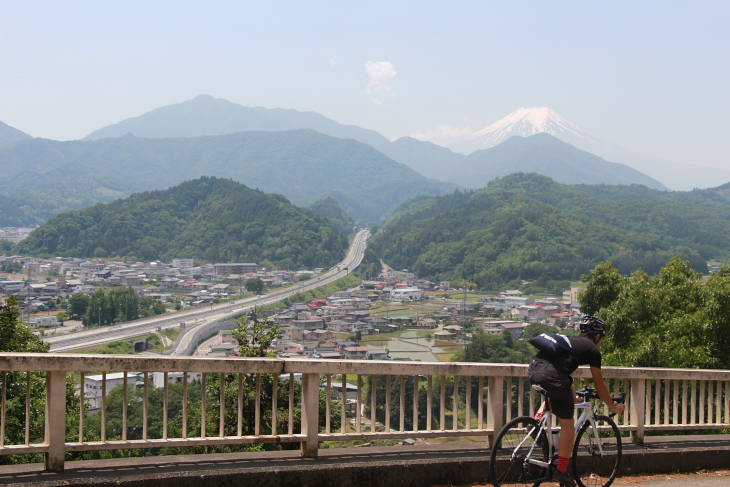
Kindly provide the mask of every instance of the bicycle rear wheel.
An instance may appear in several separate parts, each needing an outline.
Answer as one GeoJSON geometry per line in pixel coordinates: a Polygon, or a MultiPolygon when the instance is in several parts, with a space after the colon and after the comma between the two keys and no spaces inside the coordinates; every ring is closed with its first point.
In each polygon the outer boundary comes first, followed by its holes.
{"type": "Polygon", "coordinates": [[[574,478],[580,487],[607,487],[612,483],[616,476],[621,462],[622,448],[620,433],[615,423],[608,416],[595,416],[595,422],[598,432],[597,436],[588,420],[581,428],[575,441],[572,461],[574,478]]]}
{"type": "Polygon", "coordinates": [[[548,461],[548,447],[546,438],[544,434],[537,438],[539,429],[537,421],[530,417],[526,416],[516,418],[505,425],[498,435],[494,444],[491,449],[490,460],[490,480],[495,487],[509,487],[515,485],[538,485],[541,481],[546,479],[548,469],[532,463],[528,460],[548,461]]]}

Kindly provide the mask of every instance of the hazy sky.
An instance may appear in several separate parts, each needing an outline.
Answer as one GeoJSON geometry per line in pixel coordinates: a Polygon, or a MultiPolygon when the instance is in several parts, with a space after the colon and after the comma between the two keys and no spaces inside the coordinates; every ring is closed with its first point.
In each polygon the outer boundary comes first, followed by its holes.
{"type": "Polygon", "coordinates": [[[478,130],[519,108],[547,106],[585,130],[629,149],[670,160],[730,168],[730,1],[655,2],[458,2],[268,2],[46,2],[1,0],[0,5],[0,120],[34,136],[63,140],[81,138],[92,131],[164,105],[181,102],[205,93],[248,106],[316,111],[339,122],[376,130],[390,138],[433,130],[437,125],[478,130]]]}

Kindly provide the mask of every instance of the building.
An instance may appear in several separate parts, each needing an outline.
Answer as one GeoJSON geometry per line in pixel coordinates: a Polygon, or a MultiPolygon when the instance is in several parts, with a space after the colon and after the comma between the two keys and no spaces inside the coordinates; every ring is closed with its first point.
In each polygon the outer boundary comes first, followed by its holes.
{"type": "Polygon", "coordinates": [[[258,269],[258,265],[254,263],[218,263],[213,265],[215,275],[221,275],[238,274],[255,273],[258,269]]]}
{"type": "Polygon", "coordinates": [[[172,262],[172,267],[180,268],[181,269],[186,268],[190,268],[194,267],[194,263],[193,259],[173,259],[172,262]]]}
{"type": "Polygon", "coordinates": [[[403,287],[401,288],[395,288],[391,290],[390,295],[390,301],[398,301],[421,300],[423,291],[416,287],[403,287]]]}
{"type": "MultiPolygon", "coordinates": [[[[124,384],[125,372],[117,373],[106,373],[106,390],[103,389],[104,375],[97,375],[85,376],[84,381],[84,399],[91,409],[100,409],[102,402],[102,393],[108,396],[111,390],[116,387],[124,384]]],[[[142,373],[135,372],[133,373],[126,373],[128,386],[136,386],[137,383],[143,382],[142,373]]]]}

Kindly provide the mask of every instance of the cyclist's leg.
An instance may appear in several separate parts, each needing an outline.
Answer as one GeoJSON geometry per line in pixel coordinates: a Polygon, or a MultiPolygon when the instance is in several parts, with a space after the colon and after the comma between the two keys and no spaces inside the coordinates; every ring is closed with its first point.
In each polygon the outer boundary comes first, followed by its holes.
{"type": "Polygon", "coordinates": [[[558,418],[561,429],[560,428],[559,447],[559,456],[569,459],[572,455],[574,440],[574,428],[575,422],[574,418],[566,419],[558,418]]]}

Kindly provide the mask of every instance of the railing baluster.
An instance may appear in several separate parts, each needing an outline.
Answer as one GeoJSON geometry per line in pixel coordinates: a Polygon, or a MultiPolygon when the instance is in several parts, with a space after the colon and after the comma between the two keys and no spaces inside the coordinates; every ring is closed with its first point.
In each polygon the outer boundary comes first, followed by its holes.
{"type": "MultiPolygon", "coordinates": [[[[106,372],[102,372],[102,395],[101,418],[101,441],[104,442],[106,441],[106,434],[105,436],[106,428],[106,372]]],[[[165,426],[167,423],[165,421],[165,426]]]]}
{"type": "Polygon", "coordinates": [[[31,402],[30,398],[31,384],[31,372],[27,370],[26,375],[26,390],[25,429],[25,434],[24,443],[26,446],[29,445],[30,435],[30,408],[31,402]]]}
{"type": "Polygon", "coordinates": [[[631,424],[630,416],[631,412],[631,406],[630,402],[632,397],[631,389],[631,382],[628,378],[623,380],[624,386],[624,392],[626,393],[625,402],[626,408],[625,406],[625,411],[626,411],[623,415],[623,423],[625,427],[631,424]]]}
{"type": "Polygon", "coordinates": [[[688,424],[688,414],[689,400],[690,402],[688,391],[688,381],[684,379],[683,383],[682,404],[682,424],[688,424]]]}
{"type": "Polygon", "coordinates": [[[471,429],[471,376],[466,376],[466,392],[465,396],[466,400],[465,409],[465,428],[467,431],[471,429]]]}
{"type": "Polygon", "coordinates": [[[455,375],[453,381],[454,385],[453,392],[453,418],[452,427],[453,431],[458,431],[458,400],[459,376],[455,375]]]}
{"type": "Polygon", "coordinates": [[[164,372],[163,383],[163,436],[163,440],[167,440],[168,436],[168,403],[169,391],[168,387],[169,383],[169,377],[168,372],[164,372]]]}
{"type": "Polygon", "coordinates": [[[144,373],[143,396],[143,440],[147,442],[148,424],[148,373],[146,370],[144,373]]]}
{"type": "Polygon", "coordinates": [[[2,395],[0,401],[0,448],[4,447],[5,422],[6,400],[6,392],[7,372],[3,370],[2,375],[2,395]]]}
{"type": "Polygon", "coordinates": [[[427,378],[427,410],[426,431],[431,431],[432,429],[431,425],[432,419],[432,377],[430,374],[427,378]]]}
{"type": "Polygon", "coordinates": [[[405,429],[405,376],[401,375],[400,378],[400,406],[399,410],[400,420],[400,427],[399,431],[404,433],[405,429]]]}
{"type": "Polygon", "coordinates": [[[506,416],[505,423],[509,422],[512,417],[512,377],[508,375],[507,382],[505,392],[505,396],[506,416]]]}
{"type": "Polygon", "coordinates": [[[220,372],[219,402],[219,438],[224,438],[225,413],[225,374],[220,372]]]}
{"type": "Polygon", "coordinates": [[[206,438],[207,434],[206,428],[207,410],[206,412],[207,400],[206,373],[202,373],[201,378],[201,423],[200,438],[206,438]]]}
{"type": "MultiPolygon", "coordinates": [[[[478,394],[478,416],[477,420],[479,430],[484,429],[483,421],[483,417],[484,387],[484,377],[479,375],[478,394]]],[[[534,407],[532,396],[531,392],[531,412],[534,407]]]]}
{"type": "Polygon", "coordinates": [[[664,419],[663,424],[668,425],[670,424],[670,401],[669,403],[670,389],[671,381],[667,379],[663,381],[664,389],[664,419]]]}
{"type": "Polygon", "coordinates": [[[271,430],[271,435],[276,437],[277,433],[277,417],[278,383],[278,375],[276,372],[273,376],[272,406],[272,412],[271,419],[272,417],[271,430]]]}
{"type": "Polygon", "coordinates": [[[661,380],[656,378],[655,382],[654,397],[654,402],[655,406],[654,411],[654,424],[658,426],[661,422],[661,404],[660,400],[661,388],[661,380]]]}
{"type": "Polygon", "coordinates": [[[183,372],[182,376],[183,384],[183,393],[182,416],[182,439],[187,439],[187,425],[188,393],[188,389],[187,372],[183,372]]]}
{"type": "Polygon", "coordinates": [[[361,432],[361,419],[362,397],[362,377],[359,373],[357,376],[357,396],[356,419],[356,431],[359,435],[361,432]]]}
{"type": "MultiPolygon", "coordinates": [[[[80,375],[80,396],[79,419],[79,443],[83,443],[84,414],[85,396],[85,372],[81,370],[80,375]]],[[[2,440],[0,440],[0,445],[2,445],[2,440]]]]}
{"type": "Polygon", "coordinates": [[[123,376],[123,388],[122,419],[122,441],[127,441],[127,430],[128,408],[128,376],[126,370],[123,376]]]}
{"type": "Polygon", "coordinates": [[[325,430],[326,434],[330,434],[331,432],[331,374],[326,374],[326,411],[325,430]]]}
{"type": "Polygon", "coordinates": [[[517,391],[518,397],[518,411],[517,415],[520,416],[524,415],[524,377],[519,377],[518,380],[518,393],[517,391]]]}
{"type": "Polygon", "coordinates": [[[645,418],[644,425],[651,425],[652,414],[651,401],[652,379],[648,379],[644,381],[646,385],[645,392],[645,399],[644,418],[645,418]]]}
{"type": "Polygon", "coordinates": [[[680,389],[678,380],[673,380],[673,402],[672,421],[674,425],[677,425],[679,420],[679,389],[680,389]]]}
{"type": "Polygon", "coordinates": [[[371,391],[370,411],[371,433],[375,433],[376,429],[375,427],[376,419],[376,391],[377,383],[376,385],[377,377],[374,373],[371,377],[371,391]]]}
{"type": "Polygon", "coordinates": [[[724,402],[725,406],[725,410],[724,423],[729,425],[730,421],[730,381],[726,381],[724,391],[725,389],[724,402]]]}
{"type": "Polygon", "coordinates": [[[260,400],[261,396],[260,392],[261,388],[261,374],[257,372],[256,376],[255,401],[255,415],[254,436],[260,436],[260,400]]]}
{"type": "Polygon", "coordinates": [[[288,422],[288,435],[293,435],[293,414],[294,392],[294,373],[290,371],[289,378],[289,399],[288,422]]]}
{"type": "Polygon", "coordinates": [[[445,377],[443,374],[440,378],[440,416],[439,431],[445,431],[446,429],[445,419],[446,391],[445,377]]]}
{"type": "Polygon", "coordinates": [[[693,379],[692,384],[692,424],[697,424],[697,381],[693,379]]]}
{"type": "Polygon", "coordinates": [[[419,375],[415,375],[413,379],[414,380],[413,389],[413,431],[416,432],[418,431],[418,407],[419,385],[419,375]]]}
{"type": "Polygon", "coordinates": [[[237,413],[237,436],[240,437],[243,435],[242,427],[243,429],[243,373],[238,373],[238,390],[237,413]]]}
{"type": "MultiPolygon", "coordinates": [[[[347,393],[347,375],[342,373],[341,383],[342,387],[341,394],[342,397],[341,402],[341,434],[346,434],[346,420],[347,400],[348,402],[347,393]]],[[[388,384],[389,387],[389,381],[388,384]]]]}
{"type": "Polygon", "coordinates": [[[391,398],[391,375],[386,375],[386,388],[385,411],[385,431],[390,433],[390,422],[391,416],[390,418],[391,398]]]}

